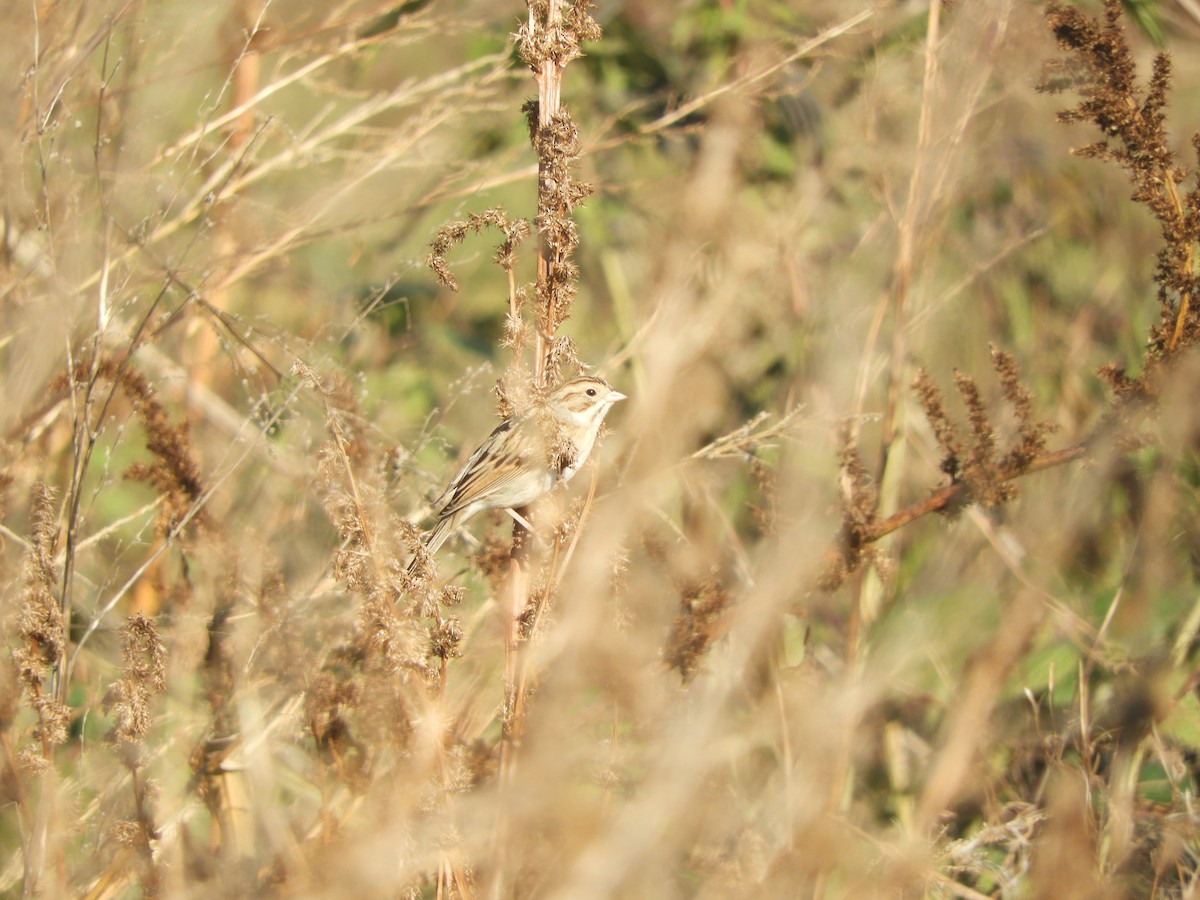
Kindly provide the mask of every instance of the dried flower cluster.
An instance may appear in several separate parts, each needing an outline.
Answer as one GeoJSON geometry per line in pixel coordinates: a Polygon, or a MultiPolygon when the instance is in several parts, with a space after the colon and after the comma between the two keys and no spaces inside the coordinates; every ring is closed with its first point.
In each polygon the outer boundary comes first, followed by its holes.
{"type": "MultiPolygon", "coordinates": [[[[1045,92],[1060,93],[1072,88],[1082,96],[1078,105],[1059,114],[1061,123],[1092,122],[1101,131],[1102,139],[1073,151],[1077,155],[1108,161],[1125,170],[1133,185],[1132,200],[1145,205],[1159,222],[1163,242],[1155,272],[1161,311],[1159,324],[1151,331],[1142,374],[1131,380],[1117,366],[1103,371],[1123,396],[1158,396],[1161,365],[1200,340],[1200,276],[1197,272],[1197,243],[1200,239],[1200,189],[1195,170],[1181,165],[1170,145],[1165,113],[1171,77],[1171,58],[1165,51],[1156,54],[1148,87],[1144,90],[1137,83],[1136,65],[1121,24],[1122,9],[1119,0],[1106,0],[1102,22],[1075,8],[1058,3],[1047,4],[1046,18],[1060,47],[1072,55],[1046,64],[1039,87],[1045,92]]],[[[1200,160],[1200,134],[1193,135],[1192,147],[1200,160]]]]}
{"type": "Polygon", "coordinates": [[[109,832],[118,845],[134,853],[143,890],[150,896],[157,895],[160,873],[154,859],[152,842],[162,836],[152,814],[159,791],[157,782],[143,774],[145,753],[140,746],[149,733],[151,722],[150,701],[153,696],[162,693],[166,686],[166,649],[153,622],[139,613],[130,617],[122,631],[124,668],[121,679],[110,685],[102,704],[104,711],[114,713],[114,724],[105,739],[117,746],[119,755],[129,773],[133,795],[132,817],[114,822],[109,832]]]}
{"type": "Polygon", "coordinates": [[[955,385],[968,414],[969,435],[964,435],[951,421],[940,392],[925,370],[919,372],[914,387],[943,454],[941,469],[950,477],[952,484],[961,484],[964,489],[956,496],[956,506],[946,510],[952,512],[966,503],[977,503],[985,507],[997,506],[1017,496],[1017,488],[1013,481],[1025,472],[1044,450],[1047,436],[1055,429],[1053,425],[1033,419],[1030,393],[1020,382],[1018,373],[1011,355],[992,348],[993,364],[1001,379],[1002,393],[1018,423],[1018,434],[1007,452],[998,457],[996,431],[974,379],[958,371],[954,374],[955,385]]]}
{"type": "Polygon", "coordinates": [[[504,236],[494,260],[508,274],[509,304],[502,343],[512,350],[515,358],[497,388],[501,414],[506,417],[536,401],[537,393],[555,384],[579,364],[574,340],[556,333],[569,316],[579,274],[572,258],[579,242],[572,212],[594,189],[573,175],[580,151],[579,133],[568,111],[559,102],[563,67],[582,54],[582,42],[600,38],[600,28],[590,14],[591,3],[584,0],[573,3],[562,0],[529,0],[529,18],[515,36],[519,54],[538,80],[539,98],[524,105],[532,144],[538,156],[538,201],[534,222],[539,238],[537,278],[533,287],[534,353],[532,372],[522,356],[529,339],[521,315],[530,293],[527,287],[518,287],[515,280],[516,248],[530,232],[526,219],[511,219],[497,207],[438,229],[427,262],[443,285],[458,289],[445,258],[448,250],[471,233],[495,226],[504,236]]]}
{"type": "Polygon", "coordinates": [[[839,431],[841,470],[840,482],[841,530],[834,546],[827,553],[818,578],[818,585],[821,590],[832,591],[841,585],[850,574],[858,570],[870,553],[870,544],[878,539],[879,501],[877,489],[867,470],[860,453],[855,431],[850,423],[844,423],[839,431]]]}
{"type": "Polygon", "coordinates": [[[103,703],[103,710],[115,712],[114,724],[107,738],[115,742],[144,740],[152,723],[149,704],[152,697],[166,689],[166,650],[152,621],[139,613],[128,620],[123,630],[123,645],[124,669],[121,679],[110,685],[103,703]]]}
{"type": "Polygon", "coordinates": [[[51,394],[58,393],[71,386],[107,382],[128,399],[145,432],[146,449],[154,456],[153,462],[135,463],[126,469],[125,478],[148,483],[163,500],[158,526],[160,535],[167,536],[189,521],[201,526],[205,523],[204,511],[199,502],[204,492],[203,478],[190,446],[188,421],[184,419],[177,425],[172,425],[167,410],[158,399],[148,379],[126,360],[103,356],[93,362],[81,361],[75,365],[70,382],[64,377],[55,380],[50,387],[51,394]]]}
{"type": "Polygon", "coordinates": [[[316,746],[327,762],[335,768],[339,779],[355,787],[362,787],[367,758],[366,749],[354,735],[347,717],[348,711],[357,708],[361,702],[361,686],[357,681],[339,680],[332,672],[319,672],[309,680],[305,693],[304,715],[306,727],[316,746]]]}
{"type": "Polygon", "coordinates": [[[166,410],[156,398],[147,380],[132,368],[127,366],[121,370],[121,384],[129,396],[146,432],[146,446],[155,458],[155,462],[133,464],[125,473],[127,478],[144,481],[151,485],[165,501],[159,527],[163,535],[176,531],[188,517],[199,526],[204,526],[206,519],[203,508],[198,503],[203,493],[203,484],[198,466],[190,451],[188,422],[185,418],[177,425],[170,424],[166,410]]]}
{"type": "Polygon", "coordinates": [[[560,69],[583,54],[582,42],[598,40],[601,36],[601,29],[589,13],[593,5],[589,0],[570,2],[564,0],[527,0],[529,15],[528,23],[521,26],[516,35],[516,42],[521,58],[537,76],[551,65],[560,69]]]}
{"type": "Polygon", "coordinates": [[[575,361],[574,346],[565,338],[556,336],[558,329],[567,319],[575,297],[578,271],[572,259],[579,242],[572,211],[594,191],[590,184],[576,180],[573,173],[580,151],[578,131],[565,106],[538,127],[532,143],[539,159],[538,211],[535,220],[541,241],[541,259],[534,306],[543,355],[541,384],[545,386],[560,381],[565,366],[575,361]]]}
{"type": "Polygon", "coordinates": [[[66,650],[66,637],[62,611],[54,596],[56,549],[58,545],[59,523],[55,491],[47,485],[38,482],[34,487],[31,499],[31,534],[29,550],[25,560],[24,587],[20,603],[18,629],[21,645],[14,649],[12,658],[23,690],[39,719],[33,737],[41,743],[41,754],[23,753],[22,760],[27,766],[36,768],[49,762],[52,747],[66,741],[70,710],[56,698],[45,682],[48,671],[59,664],[66,650]]]}
{"type": "Polygon", "coordinates": [[[529,222],[521,218],[510,220],[502,208],[495,207],[480,213],[472,213],[465,219],[447,223],[437,230],[426,262],[441,283],[451,290],[458,291],[458,284],[449,267],[446,256],[453,247],[462,242],[472,233],[480,234],[487,228],[495,228],[504,236],[497,248],[494,260],[499,267],[511,276],[515,270],[517,249],[530,232],[529,222]]]}
{"type": "Polygon", "coordinates": [[[419,683],[436,684],[440,676],[433,660],[443,661],[456,655],[463,634],[456,617],[443,615],[443,610],[460,602],[462,590],[454,586],[437,587],[433,581],[433,567],[415,526],[389,511],[380,477],[386,466],[367,438],[352,393],[341,379],[320,378],[304,365],[296,370],[310,389],[322,398],[331,439],[322,450],[319,476],[328,490],[325,507],[342,540],[335,557],[334,574],[349,590],[364,597],[360,613],[364,658],[379,662],[386,672],[406,678],[414,673],[419,683]],[[404,562],[406,556],[416,559],[411,569],[404,562]]]}
{"type": "Polygon", "coordinates": [[[362,619],[364,639],[373,657],[383,660],[390,673],[413,673],[430,682],[437,676],[428,660],[453,655],[453,636],[457,627],[442,616],[441,607],[455,604],[461,596],[455,588],[437,589],[431,579],[431,568],[416,528],[388,510],[380,477],[385,465],[366,438],[363,420],[351,391],[341,378],[321,378],[308,367],[298,364],[295,370],[307,386],[322,399],[331,439],[322,450],[319,475],[328,490],[325,502],[327,513],[341,536],[341,546],[335,556],[334,575],[353,592],[363,596],[362,619]],[[419,562],[409,571],[403,559],[414,554],[419,562]],[[435,624],[428,634],[419,623],[430,618],[435,624]]]}
{"type": "MultiPolygon", "coordinates": [[[[943,455],[939,466],[951,481],[929,498],[884,519],[880,517],[878,492],[860,456],[853,431],[847,424],[841,432],[842,479],[842,528],[837,542],[826,558],[818,583],[823,591],[837,588],[870,557],[868,546],[907,522],[934,511],[952,516],[971,503],[991,508],[1008,502],[1019,494],[1015,480],[1052,460],[1045,452],[1047,438],[1057,427],[1034,417],[1030,392],[1022,383],[1012,355],[992,347],[992,364],[1000,379],[1002,396],[1016,421],[1017,430],[1006,452],[999,453],[997,431],[974,378],[955,370],[954,384],[967,411],[966,432],[951,419],[940,391],[925,369],[919,371],[913,387],[943,455]]],[[[1052,462],[1065,462],[1079,457],[1083,450],[1077,446],[1054,456],[1052,462]]]]}
{"type": "MultiPolygon", "coordinates": [[[[1135,63],[1121,23],[1122,9],[1119,0],[1105,0],[1102,21],[1055,1],[1046,5],[1046,19],[1060,47],[1072,55],[1046,63],[1038,89],[1053,94],[1075,89],[1082,97],[1077,106],[1059,113],[1061,123],[1091,122],[1101,130],[1102,139],[1074,151],[1077,155],[1109,161],[1125,170],[1134,186],[1132,200],[1145,205],[1158,221],[1163,241],[1155,271],[1160,309],[1159,323],[1151,330],[1140,375],[1132,376],[1115,363],[1101,367],[1100,374],[1112,385],[1119,402],[1115,418],[1123,422],[1128,411],[1160,397],[1166,367],[1200,339],[1200,281],[1196,261],[1200,230],[1200,184],[1196,171],[1180,165],[1170,145],[1165,114],[1171,71],[1170,55],[1157,53],[1147,89],[1137,84],[1135,63]]],[[[835,587],[863,563],[865,546],[900,526],[928,512],[952,513],[969,503],[995,507],[1016,497],[1015,479],[1033,470],[1081,458],[1092,443],[1112,426],[1107,420],[1095,434],[1064,450],[1046,453],[1046,437],[1054,428],[1033,418],[1030,392],[1022,385],[1011,355],[992,349],[993,364],[1000,378],[1002,393],[1018,423],[1018,433],[1006,453],[998,452],[996,433],[974,378],[957,371],[953,381],[969,416],[966,433],[952,422],[941,394],[929,374],[921,370],[914,387],[942,454],[941,467],[951,482],[932,497],[880,520],[876,495],[852,440],[843,435],[843,528],[819,582],[824,589],[835,587]]],[[[1200,160],[1200,134],[1191,141],[1200,160]]]]}

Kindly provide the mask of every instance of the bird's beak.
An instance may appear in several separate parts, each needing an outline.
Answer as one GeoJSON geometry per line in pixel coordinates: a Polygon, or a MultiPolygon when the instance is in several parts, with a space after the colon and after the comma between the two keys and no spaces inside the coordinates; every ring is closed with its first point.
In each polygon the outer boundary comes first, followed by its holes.
{"type": "Polygon", "coordinates": [[[605,399],[610,403],[614,403],[621,400],[627,399],[627,395],[615,390],[610,390],[605,399]]]}

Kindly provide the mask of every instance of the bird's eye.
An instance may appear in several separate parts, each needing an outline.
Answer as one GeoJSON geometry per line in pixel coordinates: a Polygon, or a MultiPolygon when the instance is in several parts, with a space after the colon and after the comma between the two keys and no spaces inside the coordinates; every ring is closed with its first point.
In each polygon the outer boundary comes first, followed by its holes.
{"type": "Polygon", "coordinates": [[[596,390],[593,388],[588,388],[586,391],[587,396],[592,397],[596,396],[596,390]]]}

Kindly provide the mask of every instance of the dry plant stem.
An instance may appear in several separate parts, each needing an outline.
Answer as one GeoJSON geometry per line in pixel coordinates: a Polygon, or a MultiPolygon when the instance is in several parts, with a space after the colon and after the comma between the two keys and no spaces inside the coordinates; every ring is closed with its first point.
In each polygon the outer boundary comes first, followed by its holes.
{"type": "MultiPolygon", "coordinates": [[[[455,811],[451,805],[454,792],[453,775],[446,751],[447,742],[451,739],[450,730],[444,723],[450,722],[446,707],[443,675],[443,688],[435,698],[438,721],[443,724],[437,751],[437,766],[445,798],[441,812],[453,829],[457,830],[455,811]]],[[[456,890],[459,897],[470,898],[475,896],[463,864],[461,851],[451,848],[444,848],[439,851],[438,880],[438,897],[443,896],[443,890],[456,890]]],[[[443,657],[443,672],[446,663],[443,657]]]]}
{"type": "MultiPolygon", "coordinates": [[[[60,609],[65,633],[70,635],[70,592],[76,558],[76,546],[78,542],[77,526],[79,510],[83,495],[82,482],[98,437],[89,424],[93,392],[97,383],[97,355],[84,392],[81,410],[77,403],[76,392],[69,387],[72,406],[73,462],[69,487],[66,499],[66,518],[67,524],[60,609]]],[[[66,667],[68,655],[65,646],[58,662],[59,668],[55,677],[54,692],[60,702],[64,702],[67,691],[66,667]]],[[[107,408],[108,403],[115,396],[117,388],[114,383],[110,388],[109,395],[103,406],[107,408]]],[[[68,369],[74,371],[74,361],[68,355],[68,369]]]]}
{"type": "MultiPolygon", "coordinates": [[[[510,789],[516,766],[516,750],[519,745],[521,721],[518,678],[520,650],[520,617],[529,595],[529,577],[526,568],[526,543],[530,535],[518,520],[513,522],[510,552],[509,604],[506,611],[505,634],[505,657],[499,769],[500,789],[502,794],[510,789]]],[[[538,87],[538,134],[547,129],[560,107],[562,67],[548,54],[541,59],[536,76],[538,87]]],[[[507,867],[505,862],[509,825],[502,800],[492,850],[490,896],[499,897],[505,889],[507,867]]],[[[528,1],[528,27],[530,35],[559,30],[562,22],[561,0],[547,0],[544,9],[544,21],[539,21],[539,5],[528,1]]],[[[535,385],[544,386],[552,335],[546,333],[540,323],[535,326],[535,385]]],[[[550,286],[551,249],[545,235],[539,227],[537,262],[537,284],[550,286]]],[[[549,197],[545,187],[549,162],[545,154],[539,153],[537,202],[539,215],[547,208],[549,197]]],[[[516,313],[515,275],[509,266],[510,314],[516,313]]],[[[552,290],[546,290],[552,313],[554,300],[552,290]]],[[[547,315],[539,321],[553,322],[553,315],[547,315]]],[[[518,514],[527,519],[527,510],[517,510],[518,514]]]]}
{"type": "MultiPolygon", "coordinates": [[[[251,2],[240,0],[231,11],[228,20],[230,27],[238,29],[240,40],[234,51],[229,78],[232,86],[229,97],[230,108],[243,110],[235,120],[227,145],[230,155],[241,157],[247,144],[255,136],[254,111],[251,102],[258,90],[260,58],[257,48],[261,37],[260,27],[267,7],[262,4],[255,18],[251,2]]],[[[188,383],[207,386],[213,382],[211,363],[219,351],[218,335],[214,328],[202,328],[196,340],[192,360],[192,377],[188,383]]],[[[220,208],[214,211],[214,240],[224,256],[236,257],[236,239],[229,220],[231,209],[220,208]]],[[[205,306],[218,311],[228,306],[228,290],[234,279],[225,279],[208,292],[205,306]]]]}
{"type": "MultiPolygon", "coordinates": [[[[1190,291],[1184,291],[1180,293],[1178,313],[1168,346],[1168,351],[1174,351],[1181,335],[1190,312],[1192,295],[1190,291]]],[[[1186,214],[1184,203],[1180,196],[1175,179],[1170,172],[1165,172],[1161,180],[1166,190],[1177,221],[1182,221],[1186,214]]],[[[1195,270],[1196,254],[1195,242],[1188,242],[1183,268],[1186,276],[1192,276],[1195,270]]]]}
{"type": "MultiPolygon", "coordinates": [[[[502,797],[510,790],[516,767],[516,753],[520,743],[521,715],[518,700],[518,676],[521,656],[520,617],[529,593],[529,578],[526,566],[526,544],[531,534],[514,518],[510,554],[509,604],[505,612],[505,669],[501,715],[501,740],[499,758],[499,784],[502,797]]],[[[498,813],[492,847],[492,860],[488,896],[497,898],[503,895],[507,868],[505,863],[510,825],[506,811],[507,804],[503,800],[498,806],[498,813]]],[[[527,508],[516,512],[526,518],[527,508]]]]}
{"type": "Polygon", "coordinates": [[[49,772],[38,780],[35,790],[36,797],[33,803],[33,817],[34,823],[30,836],[25,843],[24,858],[23,898],[32,898],[51,893],[42,879],[48,874],[46,856],[50,822],[50,808],[52,801],[48,795],[52,794],[51,783],[53,779],[49,772]]]}
{"type": "MultiPolygon", "coordinates": [[[[505,743],[504,750],[508,751],[507,765],[502,765],[502,774],[511,780],[515,761],[511,753],[520,742],[520,730],[524,709],[524,701],[527,670],[527,662],[521,650],[520,618],[529,596],[528,583],[528,574],[517,560],[513,559],[511,563],[511,602],[508,612],[506,640],[505,743]]],[[[521,527],[514,522],[514,530],[521,527]]]]}
{"type": "MultiPolygon", "coordinates": [[[[794,767],[794,756],[790,731],[784,685],[779,671],[780,661],[777,657],[771,660],[772,676],[776,699],[776,705],[779,717],[779,737],[783,764],[785,805],[786,847],[789,852],[795,849],[795,787],[793,775],[794,767]]],[[[614,745],[616,738],[616,725],[614,721],[614,745]]]]}
{"type": "Polygon", "coordinates": [[[889,452],[896,438],[896,421],[900,394],[905,377],[907,349],[906,328],[908,298],[915,261],[916,245],[922,210],[923,173],[931,140],[932,106],[938,71],[937,56],[940,27],[941,0],[932,0],[930,5],[925,48],[925,65],[916,152],[904,213],[899,230],[899,243],[890,300],[894,309],[891,373],[883,425],[883,440],[878,483],[882,483],[889,452]]]}
{"type": "MultiPolygon", "coordinates": [[[[1190,311],[1192,295],[1188,290],[1180,294],[1178,313],[1168,346],[1169,351],[1174,351],[1182,332],[1190,311]]],[[[1184,203],[1179,194],[1177,183],[1171,172],[1164,172],[1159,182],[1164,186],[1177,221],[1182,221],[1186,214],[1184,203]]],[[[1195,270],[1195,242],[1188,242],[1182,271],[1188,276],[1193,275],[1195,270]]],[[[1132,108],[1137,112],[1135,104],[1131,101],[1127,101],[1132,108]]]]}
{"type": "MultiPolygon", "coordinates": [[[[935,491],[927,498],[911,505],[878,522],[872,533],[873,540],[884,536],[923,516],[946,509],[963,496],[968,491],[968,486],[961,482],[948,485],[935,491]]],[[[1088,454],[1089,443],[1081,443],[1060,450],[1047,453],[1032,462],[1021,475],[1025,475],[1070,463],[1083,458],[1088,454]]]]}
{"type": "MultiPolygon", "coordinates": [[[[548,128],[560,109],[563,66],[548,53],[542,60],[537,76],[538,90],[538,131],[548,128]]],[[[532,33],[539,29],[552,34],[562,27],[562,0],[546,0],[544,24],[536,21],[535,4],[529,3],[529,27],[532,33]]],[[[545,387],[547,360],[553,335],[544,333],[541,327],[536,328],[535,383],[545,387]]],[[[537,278],[539,284],[550,284],[553,251],[544,235],[538,241],[537,278]]],[[[539,155],[539,195],[538,201],[539,211],[543,210],[548,199],[543,188],[549,163],[545,155],[539,155]]],[[[548,310],[544,321],[553,322],[556,299],[552,288],[547,293],[548,310]]]]}
{"type": "MultiPolygon", "coordinates": [[[[892,338],[890,375],[882,427],[881,447],[876,483],[883,487],[894,445],[898,439],[897,422],[902,384],[907,381],[907,314],[918,236],[925,206],[923,195],[925,188],[923,176],[927,163],[931,141],[932,109],[938,70],[938,44],[940,33],[940,0],[932,0],[929,10],[925,46],[925,62],[916,149],[903,216],[899,226],[899,242],[889,295],[881,299],[872,322],[864,359],[864,376],[860,380],[860,401],[865,391],[865,370],[874,354],[874,349],[889,305],[892,310],[892,338]]],[[[873,579],[859,575],[846,640],[847,671],[853,679],[864,616],[868,615],[868,594],[873,579]]],[[[850,767],[843,765],[831,787],[830,802],[835,804],[845,789],[842,779],[850,776],[850,767]]]]}
{"type": "MultiPolygon", "coordinates": [[[[92,354],[88,381],[84,388],[81,409],[76,403],[76,392],[68,381],[68,389],[73,412],[74,457],[67,498],[65,550],[60,603],[65,633],[69,635],[71,610],[70,599],[78,541],[79,514],[83,496],[83,481],[100,434],[91,424],[94,394],[99,378],[100,358],[98,336],[96,349],[92,354]]],[[[119,370],[124,369],[140,343],[152,318],[166,295],[165,285],[158,293],[138,325],[118,363],[119,370]]],[[[55,675],[55,694],[60,703],[66,702],[71,656],[67,651],[69,643],[65,642],[58,662],[55,675]]],[[[102,423],[118,391],[119,378],[114,378],[94,417],[95,423],[102,423]]],[[[68,347],[68,373],[75,373],[75,362],[68,347]]]]}
{"type": "Polygon", "coordinates": [[[232,24],[241,28],[244,39],[231,65],[233,89],[230,95],[230,113],[238,111],[234,127],[229,139],[229,147],[236,150],[247,140],[253,129],[253,100],[258,91],[260,66],[258,47],[260,41],[262,21],[267,9],[267,4],[252,4],[246,0],[241,0],[231,13],[232,24]],[[255,5],[260,5],[256,18],[252,13],[255,5]]]}
{"type": "Polygon", "coordinates": [[[502,761],[506,759],[504,752],[508,751],[507,766],[502,766],[502,773],[507,777],[511,775],[510,768],[514,762],[510,752],[520,739],[520,705],[518,701],[518,673],[521,668],[521,651],[520,618],[528,598],[529,576],[524,559],[526,553],[525,544],[530,535],[519,522],[513,521],[513,548],[510,560],[510,602],[507,611],[505,654],[504,743],[502,750],[502,761]]]}
{"type": "Polygon", "coordinates": [[[4,752],[4,761],[10,778],[19,819],[21,827],[20,836],[23,843],[27,841],[30,824],[29,819],[29,809],[24,781],[20,776],[19,764],[8,732],[4,729],[0,734],[0,745],[4,752]]]}
{"type": "MultiPolygon", "coordinates": [[[[536,318],[534,383],[545,388],[555,366],[551,362],[558,311],[559,270],[566,261],[559,257],[565,251],[547,238],[547,225],[554,217],[570,214],[555,208],[555,190],[551,183],[551,166],[559,164],[543,146],[542,135],[548,134],[561,109],[561,89],[563,70],[568,59],[557,58],[555,53],[544,51],[537,63],[535,75],[538,84],[537,137],[533,142],[539,151],[537,284],[539,297],[545,297],[546,308],[536,318]]],[[[510,783],[515,762],[515,749],[519,744],[523,703],[520,673],[520,617],[529,600],[529,577],[525,567],[526,544],[531,536],[519,522],[514,522],[510,559],[510,603],[506,628],[504,699],[500,775],[502,786],[510,783]]],[[[559,41],[563,28],[563,0],[546,0],[542,3],[528,2],[528,29],[531,45],[538,36],[549,45],[559,41]]],[[[499,892],[504,881],[501,856],[494,857],[493,889],[499,892]]],[[[510,308],[515,307],[515,288],[510,267],[510,308]]],[[[503,824],[497,830],[497,851],[505,828],[503,824]]]]}

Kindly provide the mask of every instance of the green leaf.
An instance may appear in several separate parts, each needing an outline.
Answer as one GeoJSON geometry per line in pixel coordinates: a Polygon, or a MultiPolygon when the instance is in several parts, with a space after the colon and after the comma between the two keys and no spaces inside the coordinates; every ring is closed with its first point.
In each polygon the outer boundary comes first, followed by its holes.
{"type": "Polygon", "coordinates": [[[1157,0],[1123,0],[1123,5],[1128,16],[1151,41],[1155,46],[1160,47],[1165,46],[1165,34],[1162,27],[1157,0]]]}

